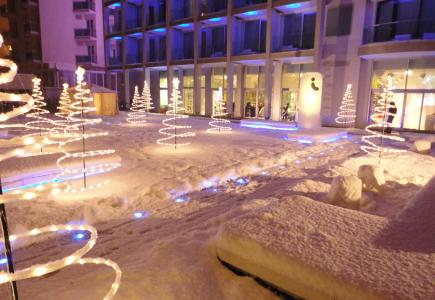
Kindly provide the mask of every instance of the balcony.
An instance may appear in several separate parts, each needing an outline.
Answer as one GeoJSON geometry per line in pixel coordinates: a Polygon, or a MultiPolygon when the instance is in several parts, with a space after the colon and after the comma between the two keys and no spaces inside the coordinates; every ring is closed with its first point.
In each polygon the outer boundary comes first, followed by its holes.
{"type": "Polygon", "coordinates": [[[239,8],[243,7],[248,6],[259,4],[267,3],[267,0],[234,0],[233,7],[234,8],[239,8]]]}
{"type": "Polygon", "coordinates": [[[393,41],[422,40],[435,40],[435,20],[411,20],[407,21],[401,21],[388,23],[378,24],[364,29],[363,44],[393,41]]]}
{"type": "Polygon", "coordinates": [[[117,66],[122,64],[122,58],[120,56],[116,56],[114,57],[110,57],[108,58],[109,66],[117,66]]]}
{"type": "Polygon", "coordinates": [[[97,62],[97,58],[96,56],[82,55],[77,55],[76,58],[76,63],[79,64],[96,64],[97,62]]]}
{"type": "Polygon", "coordinates": [[[24,25],[24,31],[27,33],[35,34],[39,34],[40,32],[39,24],[35,22],[29,22],[25,24],[24,25]]]}
{"type": "Polygon", "coordinates": [[[74,32],[75,37],[78,39],[92,39],[96,37],[95,31],[88,29],[75,29],[74,32]]]}
{"type": "Polygon", "coordinates": [[[95,3],[92,1],[77,1],[73,2],[73,8],[74,12],[91,11],[95,12],[95,3]]]}

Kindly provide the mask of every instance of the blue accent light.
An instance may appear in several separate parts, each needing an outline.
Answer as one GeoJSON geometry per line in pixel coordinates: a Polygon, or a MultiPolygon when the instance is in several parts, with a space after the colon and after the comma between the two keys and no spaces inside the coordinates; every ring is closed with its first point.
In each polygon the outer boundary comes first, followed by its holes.
{"type": "Polygon", "coordinates": [[[184,24],[180,24],[176,26],[182,28],[187,28],[191,26],[191,24],[185,23],[184,24]]]}
{"type": "Polygon", "coordinates": [[[82,233],[78,233],[73,236],[73,240],[82,240],[85,236],[86,235],[82,233]]]}
{"type": "Polygon", "coordinates": [[[1,258],[0,261],[0,265],[3,265],[7,264],[8,261],[7,258],[1,258]]]}
{"type": "Polygon", "coordinates": [[[296,131],[299,129],[296,127],[278,127],[261,123],[260,122],[258,123],[254,123],[242,124],[239,126],[244,127],[259,129],[268,129],[272,130],[291,131],[296,131]]]}
{"type": "Polygon", "coordinates": [[[114,36],[116,37],[113,37],[110,39],[115,40],[122,40],[122,37],[118,36],[114,36]]]}
{"type": "Polygon", "coordinates": [[[292,3],[294,4],[289,4],[285,6],[288,8],[293,9],[300,8],[301,6],[301,4],[299,3],[292,3]]]}
{"type": "Polygon", "coordinates": [[[152,32],[162,33],[166,31],[166,29],[164,28],[158,28],[151,31],[154,31],[152,32]]]}
{"type": "Polygon", "coordinates": [[[243,15],[248,16],[253,16],[258,15],[259,12],[257,11],[251,11],[243,13],[243,15]]]}
{"type": "Polygon", "coordinates": [[[218,22],[222,20],[222,18],[212,18],[208,21],[213,22],[218,22]]]}
{"type": "Polygon", "coordinates": [[[121,3],[114,3],[108,6],[108,7],[112,9],[118,8],[121,7],[121,3]]]}
{"type": "Polygon", "coordinates": [[[134,218],[139,219],[143,218],[148,217],[148,213],[144,212],[136,212],[133,214],[134,218]]]}
{"type": "Polygon", "coordinates": [[[241,178],[243,177],[236,179],[235,183],[240,186],[244,186],[248,184],[249,182],[250,181],[245,178],[241,178]]]}
{"type": "Polygon", "coordinates": [[[190,199],[187,197],[179,197],[175,199],[175,203],[184,203],[189,201],[190,199]]]}
{"type": "Polygon", "coordinates": [[[306,139],[299,139],[297,140],[299,143],[308,144],[312,144],[313,142],[313,141],[306,139]]]}

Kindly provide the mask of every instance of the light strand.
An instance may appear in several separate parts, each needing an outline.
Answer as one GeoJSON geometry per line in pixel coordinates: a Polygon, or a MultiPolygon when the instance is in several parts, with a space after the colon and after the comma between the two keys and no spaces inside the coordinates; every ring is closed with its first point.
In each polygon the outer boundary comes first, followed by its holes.
{"type": "Polygon", "coordinates": [[[352,91],[352,85],[348,84],[344,95],[342,101],[341,105],[339,109],[340,109],[335,120],[336,124],[352,125],[355,123],[356,115],[356,105],[354,101],[353,102],[352,91]]]}
{"type": "Polygon", "coordinates": [[[160,129],[158,133],[167,136],[156,141],[160,145],[175,147],[174,148],[186,146],[192,144],[189,142],[181,142],[178,140],[182,138],[193,137],[196,135],[194,132],[182,132],[180,131],[192,128],[191,126],[178,124],[177,123],[178,120],[188,119],[188,115],[180,114],[185,111],[181,101],[181,97],[179,89],[179,81],[176,77],[173,81],[173,86],[171,96],[171,101],[168,110],[165,114],[171,118],[163,120],[162,123],[165,127],[160,129]]]}
{"type": "Polygon", "coordinates": [[[131,111],[128,115],[127,122],[131,124],[138,125],[146,123],[146,104],[143,98],[139,95],[138,86],[135,86],[134,94],[131,107],[130,109],[131,111]]]}
{"type": "Polygon", "coordinates": [[[220,86],[218,91],[213,93],[213,108],[212,121],[208,122],[211,127],[212,128],[207,129],[207,132],[219,132],[230,131],[233,129],[230,127],[225,125],[232,123],[228,120],[224,119],[223,118],[227,116],[225,105],[223,101],[223,97],[222,86],[221,88],[220,86]]]}
{"type": "Polygon", "coordinates": [[[92,105],[93,100],[90,95],[90,91],[85,85],[84,78],[85,70],[80,67],[76,70],[77,80],[77,84],[75,89],[74,100],[69,106],[69,113],[68,118],[69,122],[65,130],[69,132],[77,132],[68,139],[60,144],[60,146],[63,156],[58,159],[57,163],[60,173],[55,177],[55,181],[66,181],[66,188],[62,190],[61,188],[57,187],[51,193],[57,195],[62,192],[69,193],[77,193],[98,188],[109,183],[109,180],[92,184],[88,184],[86,174],[98,174],[108,172],[120,167],[120,163],[114,162],[110,162],[91,164],[85,160],[92,157],[101,156],[108,156],[116,152],[112,149],[106,150],[86,150],[86,140],[92,138],[108,136],[108,132],[90,133],[85,133],[85,127],[89,125],[100,123],[103,121],[99,118],[93,118],[85,117],[85,115],[95,111],[95,107],[92,105]],[[83,184],[81,187],[73,187],[71,180],[64,180],[70,178],[72,174],[82,174],[83,184]],[[82,150],[74,153],[69,152],[68,147],[72,144],[77,144],[81,141],[82,150]],[[74,168],[70,165],[74,162],[79,162],[83,166],[74,168]]]}
{"type": "Polygon", "coordinates": [[[389,134],[385,134],[385,129],[392,124],[387,121],[388,117],[396,115],[389,112],[390,104],[393,97],[392,91],[392,77],[388,74],[387,84],[383,86],[383,90],[382,94],[375,105],[374,111],[370,118],[373,123],[366,126],[365,130],[371,135],[362,136],[362,142],[368,144],[361,146],[361,150],[372,156],[381,158],[383,155],[396,154],[406,152],[406,150],[397,149],[385,147],[382,139],[386,139],[394,141],[402,142],[405,140],[399,136],[394,136],[389,134]],[[381,139],[381,146],[374,142],[378,139],[381,139]]]}

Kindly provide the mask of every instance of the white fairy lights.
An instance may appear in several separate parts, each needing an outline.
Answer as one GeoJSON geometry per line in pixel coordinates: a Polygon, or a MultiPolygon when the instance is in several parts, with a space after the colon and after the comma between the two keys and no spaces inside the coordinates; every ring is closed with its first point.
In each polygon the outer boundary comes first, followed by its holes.
{"type": "Polygon", "coordinates": [[[144,83],[144,87],[142,93],[142,101],[143,99],[145,106],[145,110],[147,114],[148,112],[149,114],[150,110],[154,109],[152,102],[152,99],[149,87],[147,82],[145,79],[144,83]]]}
{"type": "Polygon", "coordinates": [[[399,136],[390,135],[385,133],[385,129],[390,125],[387,121],[388,116],[393,115],[389,111],[390,105],[393,95],[391,90],[392,88],[392,77],[388,74],[387,83],[383,88],[383,92],[375,106],[373,114],[370,117],[373,123],[366,126],[365,130],[371,135],[362,136],[362,142],[368,144],[361,146],[361,150],[372,156],[382,158],[383,154],[394,154],[406,152],[405,150],[390,148],[384,146],[384,139],[402,142],[405,140],[399,136]],[[380,145],[376,144],[374,140],[380,140],[380,145]]]}
{"type": "Polygon", "coordinates": [[[196,133],[192,132],[180,132],[183,130],[190,129],[192,126],[178,124],[176,123],[183,119],[188,119],[188,115],[183,115],[181,114],[184,110],[181,100],[181,96],[179,90],[179,81],[176,77],[173,81],[173,85],[171,97],[171,103],[169,104],[169,108],[166,114],[169,118],[162,121],[162,124],[166,126],[166,127],[160,129],[158,133],[167,136],[156,141],[161,145],[174,147],[175,148],[190,145],[190,142],[184,142],[180,143],[179,139],[189,137],[194,137],[196,133]]]}
{"type": "Polygon", "coordinates": [[[39,235],[48,233],[65,232],[71,233],[75,231],[88,231],[90,236],[89,239],[83,247],[77,250],[72,254],[66,257],[53,261],[47,263],[34,265],[20,270],[16,270],[12,273],[0,271],[0,285],[9,282],[39,277],[52,273],[71,265],[80,264],[80,265],[87,264],[103,264],[111,268],[115,271],[115,278],[108,293],[104,296],[103,300],[109,300],[113,298],[119,288],[121,280],[122,273],[118,265],[113,261],[103,258],[82,258],[96,245],[97,235],[97,231],[93,226],[87,225],[51,225],[40,228],[36,228],[24,233],[10,236],[10,241],[14,241],[39,235]]]}
{"type": "MultiPolygon", "coordinates": [[[[0,92],[0,100],[3,102],[22,102],[26,103],[22,106],[17,107],[8,112],[4,113],[0,113],[0,122],[6,121],[16,116],[24,114],[28,112],[33,108],[34,102],[33,98],[27,94],[13,94],[0,92]]],[[[17,73],[17,65],[13,61],[6,59],[0,59],[0,66],[10,69],[5,73],[0,73],[0,84],[12,82],[17,73]]],[[[4,42],[2,35],[0,33],[0,47],[2,47],[4,42]]],[[[2,125],[2,127],[13,127],[13,125],[2,125]]]]}
{"type": "Polygon", "coordinates": [[[339,111],[335,120],[336,123],[339,124],[347,125],[351,125],[355,123],[356,115],[356,106],[352,96],[352,85],[348,84],[344,95],[342,101],[340,108],[340,111],[339,111]]]}
{"type": "Polygon", "coordinates": [[[110,182],[109,180],[92,184],[87,183],[87,176],[97,174],[104,173],[120,167],[120,163],[112,162],[107,162],[91,163],[86,159],[99,156],[108,156],[116,152],[112,149],[106,150],[94,150],[92,151],[86,150],[86,140],[96,137],[108,136],[108,132],[88,133],[85,132],[86,125],[99,123],[103,120],[96,118],[85,118],[85,114],[95,111],[95,107],[91,104],[93,100],[90,94],[90,90],[86,88],[84,80],[85,69],[79,67],[76,72],[77,78],[77,83],[74,97],[75,101],[70,104],[69,109],[70,112],[68,118],[69,122],[65,130],[69,132],[80,132],[71,136],[67,141],[62,142],[60,146],[61,150],[64,155],[57,160],[57,165],[60,170],[60,174],[56,176],[55,181],[67,181],[67,187],[63,190],[57,186],[51,193],[58,194],[62,192],[66,192],[75,193],[98,188],[110,182]],[[83,179],[83,185],[74,188],[70,179],[79,177],[83,179]],[[81,151],[70,153],[68,149],[73,144],[78,144],[79,142],[81,146],[81,151]],[[70,167],[74,162],[79,163],[82,167],[70,167]]]}
{"type": "Polygon", "coordinates": [[[219,87],[219,90],[213,94],[213,108],[212,121],[209,122],[210,127],[212,127],[207,130],[207,132],[217,132],[230,131],[233,129],[232,128],[228,126],[224,126],[230,124],[230,120],[222,119],[227,115],[226,111],[225,104],[223,101],[223,96],[222,87],[219,87]]]}
{"type": "Polygon", "coordinates": [[[130,109],[131,111],[128,115],[127,122],[131,124],[138,125],[146,123],[146,107],[144,99],[139,95],[139,93],[138,86],[135,86],[134,97],[133,95],[132,105],[130,109]]]}

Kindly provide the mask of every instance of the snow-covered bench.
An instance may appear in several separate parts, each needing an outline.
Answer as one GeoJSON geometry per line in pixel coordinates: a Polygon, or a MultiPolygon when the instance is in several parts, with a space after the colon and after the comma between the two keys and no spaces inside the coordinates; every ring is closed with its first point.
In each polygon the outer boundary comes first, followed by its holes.
{"type": "Polygon", "coordinates": [[[221,260],[245,272],[261,279],[291,294],[307,299],[365,299],[435,299],[435,178],[433,178],[404,211],[392,222],[387,219],[317,202],[305,197],[297,196],[278,201],[266,207],[240,217],[223,225],[217,239],[217,254],[221,260]]]}

